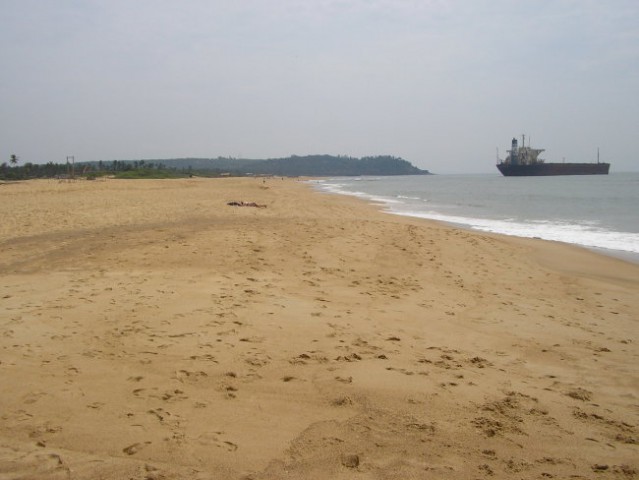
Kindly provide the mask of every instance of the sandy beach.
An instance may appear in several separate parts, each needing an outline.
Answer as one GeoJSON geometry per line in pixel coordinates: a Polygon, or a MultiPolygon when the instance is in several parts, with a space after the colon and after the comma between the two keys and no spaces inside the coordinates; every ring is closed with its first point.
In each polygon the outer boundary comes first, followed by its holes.
{"type": "Polygon", "coordinates": [[[176,180],[32,181],[0,185],[0,479],[308,479],[639,478],[639,265],[562,244],[470,232],[429,221],[389,215],[357,199],[320,193],[294,179],[190,179],[176,180]],[[253,202],[262,207],[230,206],[229,202],[253,202]]]}

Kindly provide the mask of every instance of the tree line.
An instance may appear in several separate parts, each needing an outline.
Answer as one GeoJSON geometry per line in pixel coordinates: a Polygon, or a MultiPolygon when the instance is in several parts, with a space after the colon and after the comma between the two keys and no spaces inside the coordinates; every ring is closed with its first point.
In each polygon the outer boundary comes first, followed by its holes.
{"type": "Polygon", "coordinates": [[[44,164],[28,163],[20,164],[18,155],[11,155],[9,161],[0,163],[0,180],[12,181],[45,178],[62,178],[83,177],[91,179],[106,175],[113,175],[117,176],[126,173],[125,177],[137,174],[148,177],[155,176],[164,177],[173,175],[182,176],[190,173],[188,169],[172,168],[160,163],[141,161],[123,161],[117,160],[79,163],[75,164],[69,162],[61,163],[48,162],[44,164]]]}

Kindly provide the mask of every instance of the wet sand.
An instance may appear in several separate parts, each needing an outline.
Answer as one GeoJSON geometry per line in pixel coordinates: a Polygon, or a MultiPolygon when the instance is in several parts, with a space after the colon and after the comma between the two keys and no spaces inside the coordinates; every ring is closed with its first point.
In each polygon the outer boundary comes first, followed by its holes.
{"type": "Polygon", "coordinates": [[[562,244],[470,232],[432,222],[385,214],[356,199],[323,194],[294,179],[192,179],[180,180],[33,181],[0,185],[0,478],[149,479],[208,478],[248,479],[407,478],[639,478],[639,266],[562,244]],[[267,208],[226,205],[230,202],[254,202],[267,208]]]}

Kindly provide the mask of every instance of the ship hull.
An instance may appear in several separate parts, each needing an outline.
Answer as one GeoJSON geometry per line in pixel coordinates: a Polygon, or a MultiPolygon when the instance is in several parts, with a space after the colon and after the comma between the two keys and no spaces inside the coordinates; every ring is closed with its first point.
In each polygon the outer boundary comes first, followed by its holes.
{"type": "Polygon", "coordinates": [[[496,166],[504,176],[548,176],[571,175],[605,175],[609,173],[610,163],[541,163],[526,165],[516,165],[505,163],[501,163],[496,166]]]}

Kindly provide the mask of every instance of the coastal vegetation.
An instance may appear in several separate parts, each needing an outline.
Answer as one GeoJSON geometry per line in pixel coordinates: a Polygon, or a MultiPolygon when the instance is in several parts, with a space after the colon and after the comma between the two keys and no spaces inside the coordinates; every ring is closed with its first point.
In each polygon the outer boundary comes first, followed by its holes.
{"type": "Polygon", "coordinates": [[[211,177],[222,176],[238,176],[271,175],[292,177],[303,176],[422,175],[430,174],[427,170],[421,170],[402,158],[390,156],[375,156],[356,158],[347,156],[313,155],[257,160],[220,157],[214,159],[204,158],[159,159],[149,160],[121,160],[69,163],[51,163],[41,164],[28,162],[20,166],[17,155],[12,155],[9,162],[0,163],[0,180],[23,180],[37,178],[70,178],[81,177],[89,179],[95,179],[106,175],[118,178],[176,178],[195,175],[211,177]]]}
{"type": "Polygon", "coordinates": [[[65,179],[81,177],[91,180],[105,176],[113,176],[117,178],[169,178],[184,177],[190,174],[189,169],[169,168],[163,165],[143,161],[120,161],[116,160],[108,162],[95,162],[77,163],[73,165],[69,163],[57,163],[49,162],[45,164],[29,163],[19,165],[12,154],[10,162],[3,162],[0,166],[0,180],[11,181],[24,180],[40,178],[54,178],[65,179]]]}

